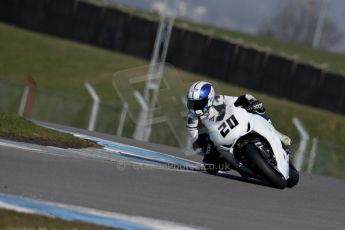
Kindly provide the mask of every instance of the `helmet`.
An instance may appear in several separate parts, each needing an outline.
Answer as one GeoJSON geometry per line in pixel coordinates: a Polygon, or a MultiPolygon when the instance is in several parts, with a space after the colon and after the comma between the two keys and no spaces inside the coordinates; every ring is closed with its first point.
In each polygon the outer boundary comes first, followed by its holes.
{"type": "Polygon", "coordinates": [[[189,89],[187,93],[187,106],[189,110],[189,111],[198,116],[201,116],[208,112],[214,101],[214,98],[215,94],[214,89],[211,83],[203,81],[199,81],[195,83],[189,88],[189,89]]]}

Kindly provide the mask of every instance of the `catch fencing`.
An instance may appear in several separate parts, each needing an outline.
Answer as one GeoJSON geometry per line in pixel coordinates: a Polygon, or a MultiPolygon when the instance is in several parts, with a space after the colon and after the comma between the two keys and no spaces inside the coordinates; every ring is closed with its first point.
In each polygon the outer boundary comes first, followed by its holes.
{"type": "MultiPolygon", "coordinates": [[[[87,129],[93,102],[91,98],[68,96],[64,94],[47,91],[38,87],[32,109],[32,119],[50,122],[80,128],[87,129]]],[[[340,178],[345,178],[345,171],[343,167],[345,164],[344,146],[337,145],[321,140],[317,140],[316,150],[313,150],[313,142],[309,140],[304,156],[304,162],[302,170],[315,174],[333,176],[340,178]]],[[[172,111],[161,110],[154,115],[157,117],[167,117],[169,122],[172,118],[179,119],[180,127],[175,126],[173,131],[167,122],[161,122],[153,125],[150,142],[163,144],[178,147],[180,147],[180,137],[185,136],[185,122],[183,117],[180,112],[172,114],[172,111]]],[[[118,128],[121,123],[121,112],[123,108],[112,104],[100,103],[95,129],[96,131],[113,135],[116,135],[118,128]]],[[[0,81],[0,112],[7,112],[18,113],[22,96],[25,88],[25,84],[19,84],[16,82],[0,81]]],[[[132,106],[129,113],[125,118],[124,128],[121,136],[132,138],[135,130],[137,120],[135,116],[140,113],[140,107],[132,106]]],[[[309,133],[312,138],[314,137],[313,133],[309,133]]],[[[296,148],[292,150],[296,153],[296,148]]],[[[294,147],[297,148],[297,143],[294,147]]]]}
{"type": "MultiPolygon", "coordinates": [[[[91,97],[78,97],[57,92],[45,90],[39,87],[36,90],[32,108],[31,119],[36,120],[49,122],[78,128],[87,129],[89,125],[89,121],[91,114],[93,102],[91,97]]],[[[17,114],[19,113],[22,96],[25,90],[26,85],[17,82],[5,81],[0,81],[0,112],[8,112],[17,114]]],[[[114,104],[101,102],[99,106],[98,114],[94,131],[116,135],[120,124],[122,107],[114,104]]],[[[176,137],[182,135],[174,133],[165,122],[153,125],[153,130],[150,141],[156,143],[164,144],[179,147],[176,137]]],[[[135,115],[139,114],[141,110],[140,107],[131,107],[131,111],[132,117],[129,113],[125,118],[122,131],[120,136],[132,138],[136,125],[136,119],[135,115]]],[[[156,116],[176,117],[175,115],[165,114],[160,115],[158,110],[156,116]]],[[[184,121],[182,116],[180,124],[184,127],[184,121]]],[[[180,129],[179,132],[182,133],[186,130],[180,129]]]]}

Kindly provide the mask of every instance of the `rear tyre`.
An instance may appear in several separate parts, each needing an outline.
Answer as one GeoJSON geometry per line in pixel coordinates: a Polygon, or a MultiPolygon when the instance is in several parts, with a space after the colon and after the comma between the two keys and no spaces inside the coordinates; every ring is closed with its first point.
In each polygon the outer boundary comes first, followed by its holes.
{"type": "Polygon", "coordinates": [[[262,176],[264,176],[270,184],[277,188],[282,189],[286,187],[287,183],[284,177],[266,162],[266,161],[257,150],[252,143],[248,143],[242,150],[245,157],[255,166],[262,176]]]}
{"type": "Polygon", "coordinates": [[[289,188],[291,188],[298,184],[299,180],[299,173],[291,162],[289,164],[289,179],[287,181],[287,185],[285,185],[289,188]]]}

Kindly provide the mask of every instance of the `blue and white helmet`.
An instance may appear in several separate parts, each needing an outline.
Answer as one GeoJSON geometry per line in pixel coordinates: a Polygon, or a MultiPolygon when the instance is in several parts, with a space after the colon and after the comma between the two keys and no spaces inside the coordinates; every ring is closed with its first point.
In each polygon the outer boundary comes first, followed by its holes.
{"type": "Polygon", "coordinates": [[[214,89],[211,83],[203,81],[199,81],[195,83],[189,88],[187,95],[187,106],[190,112],[191,112],[197,116],[201,116],[208,112],[210,107],[213,105],[215,94],[214,89]]]}

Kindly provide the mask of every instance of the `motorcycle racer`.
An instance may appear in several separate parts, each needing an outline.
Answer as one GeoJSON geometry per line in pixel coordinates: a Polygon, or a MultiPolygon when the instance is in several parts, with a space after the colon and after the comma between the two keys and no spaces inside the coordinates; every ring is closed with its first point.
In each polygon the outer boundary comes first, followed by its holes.
{"type": "MultiPolygon", "coordinates": [[[[216,149],[207,132],[207,128],[215,124],[215,122],[223,120],[226,113],[225,109],[227,104],[233,104],[234,106],[243,108],[249,113],[256,114],[264,118],[271,123],[271,121],[264,107],[263,103],[258,100],[249,94],[242,95],[238,97],[234,96],[220,95],[216,95],[213,87],[211,83],[203,81],[198,81],[191,85],[187,93],[187,105],[188,109],[187,122],[187,129],[190,140],[193,145],[193,149],[197,149],[200,148],[204,155],[203,161],[205,165],[223,165],[226,163],[219,152],[216,149]]],[[[274,130],[279,137],[285,148],[291,145],[291,139],[287,136],[274,129],[274,130]]],[[[221,169],[226,171],[226,168],[221,169]]]]}

